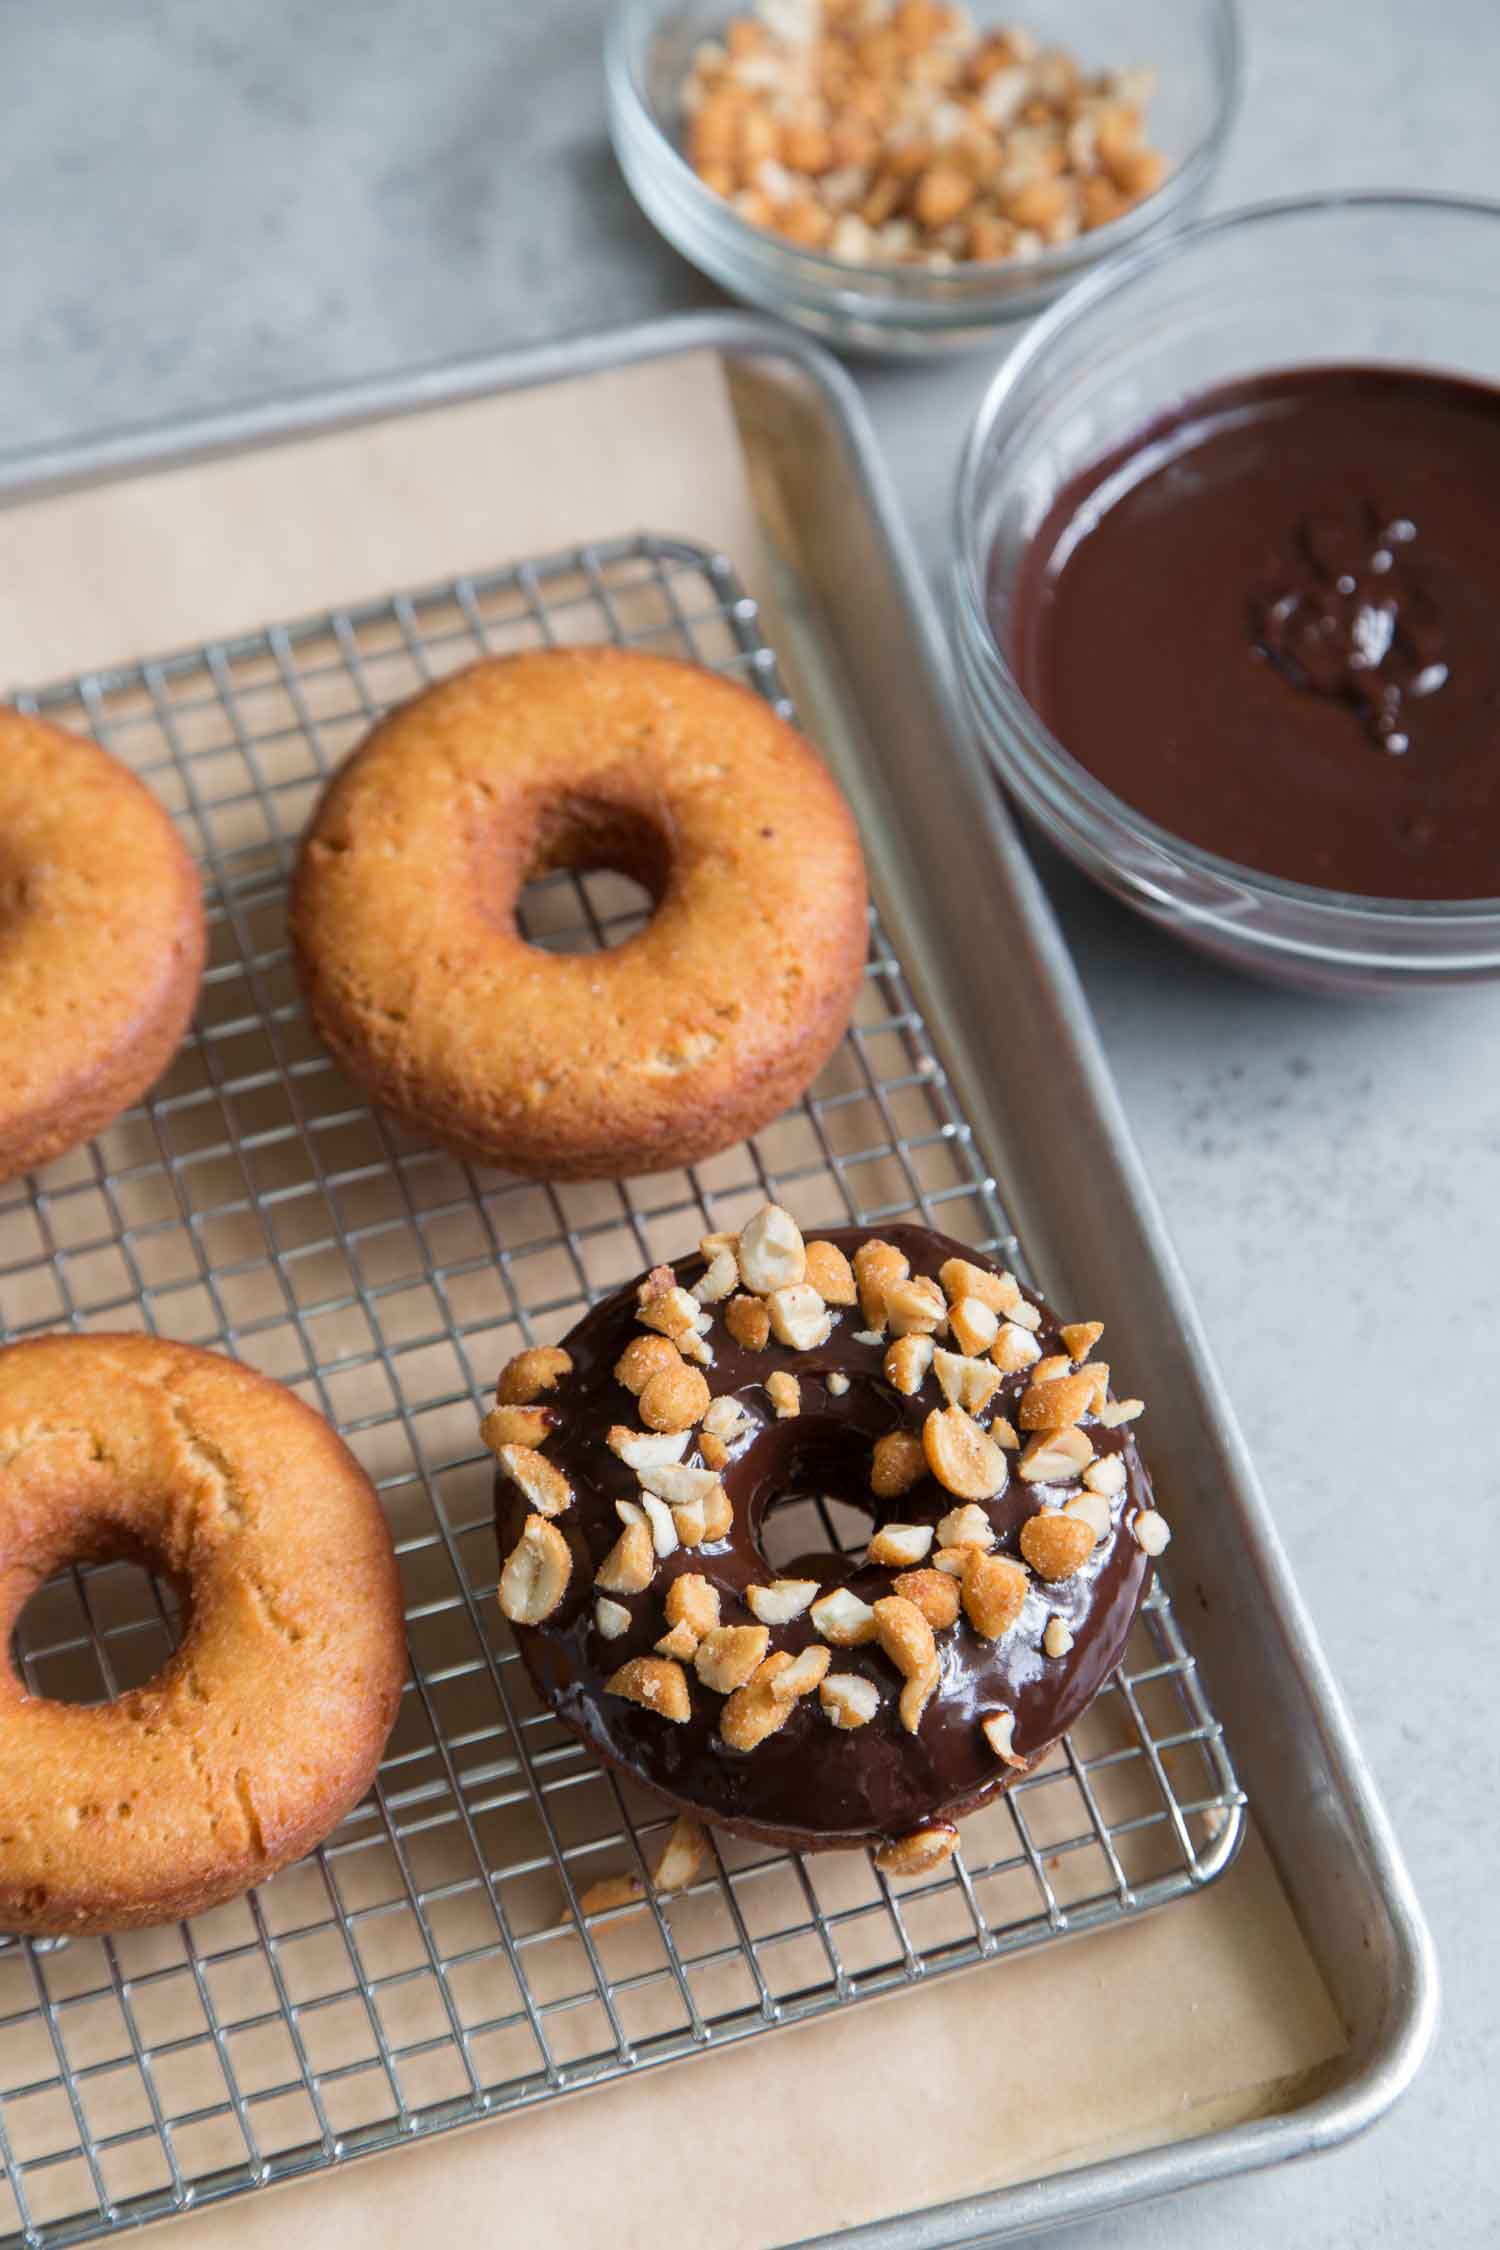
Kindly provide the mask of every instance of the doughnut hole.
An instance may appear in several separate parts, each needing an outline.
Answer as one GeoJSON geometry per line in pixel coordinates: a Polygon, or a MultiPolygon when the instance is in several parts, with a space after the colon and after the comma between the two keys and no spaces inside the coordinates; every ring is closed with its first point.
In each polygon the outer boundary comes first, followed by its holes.
{"type": "Polygon", "coordinates": [[[34,1695],[49,1701],[85,1706],[102,1706],[157,1679],[184,1636],[189,1622],[188,1590],[173,1579],[159,1556],[103,1526],[84,1532],[69,1554],[51,1559],[46,1578],[25,1596],[4,1643],[12,1669],[34,1695]]]}
{"type": "Polygon", "coordinates": [[[524,942],[550,953],[582,954],[624,946],[647,926],[665,894],[671,876],[672,850],[666,830],[638,807],[594,798],[549,803],[540,809],[528,834],[510,845],[502,857],[501,894],[492,904],[500,916],[508,913],[524,942]]]}
{"type": "Polygon", "coordinates": [[[816,1577],[824,1590],[845,1583],[859,1567],[869,1540],[884,1511],[868,1490],[868,1442],[845,1421],[805,1414],[790,1422],[770,1426],[758,1440],[757,1452],[768,1454],[749,1501],[754,1546],[771,1576],[816,1577]]]}

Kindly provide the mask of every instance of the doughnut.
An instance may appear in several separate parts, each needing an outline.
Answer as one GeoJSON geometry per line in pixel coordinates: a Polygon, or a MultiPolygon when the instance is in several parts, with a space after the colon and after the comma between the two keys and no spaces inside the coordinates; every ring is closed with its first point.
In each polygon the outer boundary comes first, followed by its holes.
{"type": "Polygon", "coordinates": [[[220,1355],[142,1335],[50,1335],[0,1349],[0,1799],[0,1931],[53,1935],[104,1933],[184,1918],[235,1896],[317,1845],[367,1790],[394,1719],[406,1670],[400,1592],[391,1540],[372,1486],[332,1428],[278,1384],[220,1355]],[[31,1695],[10,1660],[11,1633],[31,1593],[66,1563],[113,1558],[143,1561],[172,1579],[184,1597],[186,1628],[179,1647],[152,1681],[95,1707],[31,1695]]]}
{"type": "Polygon", "coordinates": [[[1008,1272],[926,1228],[836,1229],[806,1241],[787,1211],[769,1204],[743,1227],[599,1303],[559,1345],[524,1351],[505,1368],[481,1434],[495,1455],[500,1601],[538,1694],[592,1749],[688,1813],[775,1845],[816,1848],[873,1844],[889,1873],[924,1873],[956,1848],[956,1822],[1033,1767],[1073,1724],[1116,1666],[1167,1532],[1132,1435],[1141,1402],[1113,1398],[1096,1322],[1063,1323],[1008,1272]],[[866,1512],[873,1529],[860,1555],[819,1548],[773,1568],[762,1544],[772,1510],[817,1495],[866,1512]]]}
{"type": "Polygon", "coordinates": [[[205,927],[198,875],[168,816],[143,783],[97,745],[13,710],[0,707],[0,1182],[22,1175],[91,1138],[145,1093],[165,1069],[188,1027],[205,959],[205,927]]]}
{"type": "Polygon", "coordinates": [[[701,1160],[755,1131],[802,1093],[844,1032],[867,952],[866,889],[858,838],[849,812],[816,752],[757,695],[698,666],[614,648],[564,648],[484,661],[421,693],[381,723],[330,785],[305,835],[293,886],[291,933],[314,1024],[339,1060],[400,1118],[458,1154],[550,1179],[614,1177],[701,1160]],[[572,956],[538,949],[521,937],[514,912],[524,883],[556,869],[614,869],[638,879],[655,903],[650,923],[615,949],[572,956]]]}

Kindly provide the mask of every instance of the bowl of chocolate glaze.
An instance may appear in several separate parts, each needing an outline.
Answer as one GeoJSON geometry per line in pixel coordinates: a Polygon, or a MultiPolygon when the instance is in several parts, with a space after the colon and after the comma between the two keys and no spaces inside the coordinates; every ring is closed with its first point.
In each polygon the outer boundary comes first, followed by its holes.
{"type": "Polygon", "coordinates": [[[958,491],[957,637],[966,695],[985,747],[1015,800],[1080,867],[1159,924],[1239,966],[1295,981],[1369,992],[1500,975],[1500,206],[1417,196],[1354,196],[1251,208],[1143,248],[1084,281],[1031,331],[995,376],[967,448],[958,491]]]}

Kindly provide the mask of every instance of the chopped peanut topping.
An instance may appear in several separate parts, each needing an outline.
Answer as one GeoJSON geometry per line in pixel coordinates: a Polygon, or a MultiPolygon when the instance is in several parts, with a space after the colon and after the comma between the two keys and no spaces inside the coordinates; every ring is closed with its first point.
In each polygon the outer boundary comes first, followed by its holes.
{"type": "Polygon", "coordinates": [[[558,1426],[559,1417],[555,1409],[534,1405],[500,1405],[483,1418],[480,1427],[480,1439],[497,1456],[504,1446],[516,1445],[532,1449],[539,1448],[558,1426]]]}
{"type": "Polygon", "coordinates": [[[514,1356],[501,1371],[496,1390],[497,1403],[504,1406],[532,1404],[545,1393],[552,1390],[572,1372],[573,1363],[570,1355],[559,1346],[528,1348],[514,1356]]]}
{"type": "Polygon", "coordinates": [[[796,1377],[784,1370],[777,1370],[768,1377],[765,1390],[779,1419],[793,1418],[799,1414],[801,1403],[800,1383],[796,1377]]]}
{"type": "Polygon", "coordinates": [[[667,1463],[637,1469],[637,1478],[643,1490],[674,1507],[705,1503],[719,1481],[712,1470],[681,1463],[667,1463]]]}
{"type": "Polygon", "coordinates": [[[991,1436],[960,1408],[950,1407],[930,1412],[924,1425],[922,1442],[929,1467],[942,1485],[960,1499],[977,1500],[994,1496],[1005,1488],[1009,1473],[1003,1452],[991,1436]]]}
{"type": "Polygon", "coordinates": [[[732,1338],[746,1351],[759,1351],[765,1349],[770,1340],[771,1328],[769,1314],[763,1302],[754,1296],[737,1295],[729,1300],[725,1312],[726,1325],[732,1338]]]}
{"type": "Polygon", "coordinates": [[[994,1546],[996,1537],[993,1525],[986,1510],[975,1504],[969,1503],[948,1512],[937,1524],[936,1534],[940,1547],[959,1547],[976,1546],[986,1550],[994,1546]]]}
{"type": "Polygon", "coordinates": [[[772,1333],[776,1340],[791,1349],[802,1351],[817,1348],[827,1341],[832,1331],[832,1319],[822,1299],[810,1284],[802,1282],[773,1290],[766,1299],[772,1333]]]}
{"type": "Polygon", "coordinates": [[[1095,1321],[1064,1324],[1060,1330],[1061,1340],[1073,1360],[1079,1362],[1086,1360],[1103,1333],[1103,1323],[1095,1321]]]}
{"type": "Polygon", "coordinates": [[[731,1693],[722,1710],[719,1729],[721,1738],[730,1748],[748,1752],[785,1724],[795,1706],[794,1700],[785,1700],[774,1694],[774,1673],[771,1678],[758,1677],[731,1693]]]}
{"type": "Polygon", "coordinates": [[[705,1466],[720,1473],[729,1463],[730,1456],[728,1448],[721,1439],[711,1434],[701,1434],[698,1443],[698,1449],[705,1466]]]}
{"type": "Polygon", "coordinates": [[[594,1614],[596,1628],[603,1638],[612,1639],[620,1637],[629,1629],[631,1622],[631,1612],[621,1604],[607,1597],[600,1597],[595,1601],[594,1614]]]}
{"type": "Polygon", "coordinates": [[[1149,1556],[1156,1557],[1163,1553],[1170,1540],[1170,1529],[1165,1519],[1154,1508],[1142,1511],[1132,1520],[1131,1529],[1136,1542],[1149,1556]]]}
{"type": "Polygon", "coordinates": [[[875,1683],[861,1675],[849,1673],[834,1674],[830,1672],[824,1677],[819,1689],[820,1704],[835,1727],[847,1731],[852,1731],[873,1719],[879,1707],[879,1691],[875,1683]]]}
{"type": "Polygon", "coordinates": [[[934,1361],[934,1345],[931,1335],[911,1333],[900,1337],[887,1348],[884,1361],[884,1372],[887,1380],[904,1395],[915,1395],[934,1361]]]}
{"type": "Polygon", "coordinates": [[[847,1374],[836,1369],[828,1372],[825,1378],[826,1387],[830,1395],[836,1397],[844,1396],[850,1390],[850,1380],[847,1374]]]}
{"type": "Polygon", "coordinates": [[[936,1569],[917,1569],[906,1572],[894,1579],[894,1592],[918,1608],[935,1632],[949,1628],[957,1621],[960,1605],[958,1588],[954,1578],[936,1569]]]}
{"type": "Polygon", "coordinates": [[[573,1504],[572,1487],[557,1467],[534,1449],[514,1444],[501,1447],[497,1456],[500,1466],[518,1487],[530,1505],[544,1516],[551,1517],[563,1513],[573,1504]]]}
{"type": "Polygon", "coordinates": [[[904,1279],[910,1272],[908,1260],[895,1246],[878,1238],[870,1238],[859,1246],[853,1258],[861,1315],[867,1330],[880,1332],[886,1325],[886,1293],[889,1288],[904,1279]]]}
{"type": "Polygon", "coordinates": [[[745,1603],[761,1623],[768,1626],[785,1624],[804,1612],[819,1593],[818,1581],[802,1579],[777,1579],[764,1586],[752,1584],[745,1589],[745,1603]]]}
{"type": "MultiPolygon", "coordinates": [[[[651,1294],[638,1305],[636,1318],[642,1325],[671,1339],[679,1339],[695,1329],[700,1310],[697,1300],[687,1291],[674,1283],[651,1294]]],[[[656,1269],[670,1274],[670,1268],[656,1269]]]]}
{"type": "Polygon", "coordinates": [[[650,1529],[643,1519],[627,1524],[595,1574],[595,1587],[610,1593],[637,1593],[648,1587],[655,1572],[656,1558],[650,1529]]]}
{"type": "Polygon", "coordinates": [[[950,1822],[936,1822],[884,1845],[874,1855],[874,1864],[884,1874],[898,1878],[911,1878],[931,1873],[946,1863],[956,1852],[959,1842],[958,1831],[950,1822]]]}
{"type": "Polygon", "coordinates": [[[728,1694],[749,1680],[764,1658],[769,1644],[769,1632],[764,1625],[749,1626],[719,1626],[705,1633],[695,1654],[694,1662],[697,1675],[703,1685],[720,1694],[728,1694]]]}
{"type": "Polygon", "coordinates": [[[932,1547],[933,1530],[930,1525],[887,1523],[872,1536],[867,1551],[866,1561],[889,1568],[903,1568],[923,1561],[932,1547]]]}
{"type": "Polygon", "coordinates": [[[814,1240],[806,1245],[806,1279],[828,1305],[851,1308],[859,1299],[853,1270],[845,1254],[834,1244],[825,1240],[814,1240]]]}
{"type": "Polygon", "coordinates": [[[686,1676],[679,1661],[653,1656],[640,1656],[628,1660],[605,1681],[605,1692],[627,1699],[675,1723],[685,1723],[691,1715],[690,1695],[686,1676]]]}
{"type": "Polygon", "coordinates": [[[703,1502],[704,1528],[702,1542],[715,1542],[727,1538],[733,1526],[733,1507],[723,1484],[718,1484],[703,1502]]]}
{"type": "MultiPolygon", "coordinates": [[[[643,1489],[639,1503],[649,1528],[655,1554],[664,1559],[676,1551],[680,1543],[671,1508],[653,1493],[643,1489]]],[[[654,1475],[661,1472],[647,1472],[654,1475]]]]}
{"type": "Polygon", "coordinates": [[[697,1648],[700,1636],[687,1622],[681,1622],[670,1627],[668,1631],[654,1643],[655,1650],[660,1655],[677,1659],[691,1659],[697,1648]]]}
{"type": "Polygon", "coordinates": [[[1074,1644],[1074,1637],[1070,1628],[1061,1617],[1054,1616],[1049,1622],[1043,1636],[1043,1647],[1048,1658],[1059,1659],[1070,1652],[1074,1644]]]}
{"type": "Polygon", "coordinates": [[[942,1293],[936,1283],[921,1275],[891,1282],[885,1292],[886,1319],[893,1335],[899,1338],[914,1334],[930,1335],[946,1324],[948,1308],[942,1293]]]}
{"type": "Polygon", "coordinates": [[[1020,1299],[1020,1289],[1013,1276],[1008,1273],[997,1275],[966,1260],[951,1257],[940,1269],[939,1280],[951,1303],[955,1305],[967,1298],[976,1300],[993,1310],[998,1317],[1007,1314],[1020,1299]]]}
{"type": "Polygon", "coordinates": [[[1070,1427],[1039,1432],[1028,1441],[1020,1456],[1019,1473],[1023,1480],[1035,1483],[1062,1483],[1077,1479],[1094,1455],[1091,1441],[1081,1429],[1070,1427]]]}
{"type": "Polygon", "coordinates": [[[1016,1373],[1036,1363],[1042,1356],[1034,1338],[1024,1327],[1012,1320],[1007,1320],[1001,1327],[989,1353],[993,1363],[1004,1374],[1016,1373]]]}
{"type": "Polygon", "coordinates": [[[1098,1410],[1100,1421],[1108,1428],[1118,1427],[1135,1420],[1144,1412],[1144,1401],[1132,1397],[1123,1401],[1106,1401],[1098,1410]]]}
{"type": "Polygon", "coordinates": [[[1096,1545],[1110,1534],[1112,1520],[1108,1496],[1086,1489],[1068,1498],[1063,1513],[1088,1525],[1096,1545]]]}
{"type": "Polygon", "coordinates": [[[982,1729],[996,1757],[1012,1768],[1023,1770],[1026,1761],[1015,1754],[1012,1747],[1015,1723],[1015,1713],[1006,1707],[989,1714],[982,1722],[982,1729]]]}
{"type": "Polygon", "coordinates": [[[871,1490],[878,1497],[887,1498],[899,1496],[923,1478],[927,1472],[927,1458],[921,1442],[911,1431],[898,1430],[887,1433],[877,1440],[873,1449],[870,1478],[871,1490]]]}
{"type": "Polygon", "coordinates": [[[877,1637],[883,1650],[905,1675],[926,1669],[936,1653],[930,1627],[911,1602],[902,1597],[893,1595],[880,1599],[873,1606],[877,1637]]]}
{"type": "Polygon", "coordinates": [[[700,1304],[718,1303],[730,1295],[738,1285],[738,1266],[735,1251],[726,1245],[718,1248],[711,1254],[705,1272],[690,1291],[700,1304]]]}
{"type": "Polygon", "coordinates": [[[745,1290],[758,1297],[766,1297],[776,1290],[802,1282],[806,1271],[806,1251],[801,1231],[791,1214],[776,1204],[767,1204],[749,1220],[740,1233],[737,1255],[740,1279],[745,1290]]]}
{"type": "Polygon", "coordinates": [[[1028,1519],[1021,1529],[1019,1542],[1023,1558],[1039,1576],[1050,1583],[1065,1581],[1080,1570],[1096,1546],[1092,1526],[1077,1516],[1054,1511],[1045,1511],[1028,1519]]]}
{"type": "Polygon", "coordinates": [[[987,1352],[996,1339],[999,1327],[999,1317],[993,1307],[977,1297],[964,1297],[952,1306],[949,1317],[951,1331],[962,1353],[973,1356],[987,1352]]]}
{"type": "Polygon", "coordinates": [[[1033,1381],[1021,1398],[1016,1417],[1022,1430],[1053,1431],[1075,1426],[1093,1407],[1095,1386],[1093,1375],[1083,1372],[1042,1380],[1039,1366],[1033,1381]]]}
{"type": "Polygon", "coordinates": [[[931,1559],[931,1568],[961,1581],[970,1549],[966,1546],[950,1546],[939,1547],[931,1559]]]}
{"type": "Polygon", "coordinates": [[[699,1370],[686,1364],[654,1374],[639,1394],[638,1409],[642,1422],[655,1432],[681,1432],[694,1429],[708,1408],[711,1396],[707,1382],[699,1370]]]}
{"type": "Polygon", "coordinates": [[[703,1430],[729,1443],[735,1442],[748,1425],[749,1418],[738,1399],[727,1393],[713,1399],[702,1420],[703,1430]]]}
{"type": "Polygon", "coordinates": [[[966,1559],[961,1586],[962,1605],[970,1626],[984,1639],[999,1639],[1017,1623],[1025,1604],[1028,1580],[1024,1567],[1009,1558],[970,1548],[965,1550],[966,1559]]]}
{"type": "Polygon", "coordinates": [[[639,1433],[621,1425],[612,1425],[607,1432],[606,1441],[610,1448],[627,1466],[637,1470],[679,1462],[687,1449],[688,1431],[639,1433]]]}
{"type": "Polygon", "coordinates": [[[807,1647],[788,1664],[780,1669],[769,1682],[772,1692],[779,1700],[793,1702],[811,1693],[817,1688],[828,1671],[831,1663],[831,1650],[825,1646],[815,1644],[807,1647]]]}
{"type": "Polygon", "coordinates": [[[572,1564],[567,1542],[554,1525],[540,1514],[529,1514],[520,1539],[507,1558],[500,1575],[498,1591],[499,1607],[510,1622],[529,1626],[541,1623],[559,1607],[571,1578],[572,1564]]]}
{"type": "Polygon", "coordinates": [[[977,1416],[989,1404],[1002,1380],[999,1370],[988,1359],[967,1357],[938,1348],[933,1352],[933,1369],[946,1403],[959,1407],[972,1416],[977,1416]]]}
{"type": "Polygon", "coordinates": [[[681,1364],[681,1355],[676,1346],[666,1336],[648,1335],[634,1338],[625,1348],[614,1369],[615,1378],[633,1394],[638,1395],[654,1375],[681,1364]]]}
{"type": "Polygon", "coordinates": [[[1084,1472],[1083,1482],[1091,1491],[1104,1496],[1112,1496],[1124,1490],[1127,1480],[1125,1461],[1120,1455],[1112,1454],[1102,1456],[1092,1461],[1084,1472]]]}
{"type": "Polygon", "coordinates": [[[717,1588],[701,1574],[688,1572],[676,1575],[668,1586],[665,1599],[665,1614],[669,1625],[687,1623],[699,1637],[716,1627],[720,1620],[720,1596],[717,1588]]]}
{"type": "Polygon", "coordinates": [[[851,1647],[876,1639],[877,1629],[873,1609],[847,1588],[834,1589],[811,1604],[809,1612],[810,1621],[822,1638],[835,1646],[851,1647]]]}
{"type": "Polygon", "coordinates": [[[908,1733],[916,1734],[921,1718],[938,1685],[940,1674],[939,1663],[935,1660],[923,1671],[908,1678],[903,1686],[898,1702],[898,1711],[903,1726],[908,1733]]]}

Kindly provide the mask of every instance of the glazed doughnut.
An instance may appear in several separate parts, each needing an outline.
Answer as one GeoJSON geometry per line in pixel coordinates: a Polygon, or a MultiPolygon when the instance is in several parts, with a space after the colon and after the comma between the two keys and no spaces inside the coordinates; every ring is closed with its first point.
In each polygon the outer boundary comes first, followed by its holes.
{"type": "Polygon", "coordinates": [[[391,1541],[373,1487],[331,1427],[279,1385],[223,1356],[142,1335],[54,1335],[0,1349],[0,1709],[0,1930],[38,1934],[104,1933],[182,1918],[233,1897],[319,1843],[368,1788],[396,1713],[406,1668],[400,1593],[391,1541]],[[70,1561],[122,1557],[147,1563],[173,1578],[186,1598],[186,1633],[155,1679],[99,1707],[32,1696],[10,1663],[11,1632],[32,1591],[70,1561]]]}
{"type": "Polygon", "coordinates": [[[485,661],[429,689],[385,719],[330,786],[305,837],[293,889],[292,936],[311,1015],[334,1054],[395,1113],[456,1152],[547,1178],[607,1177],[671,1167],[703,1158],[756,1130],[801,1093],[843,1034],[866,955],[866,888],[857,834],[841,796],[813,749],[758,696],[697,666],[612,648],[569,648],[485,661]],[[520,937],[514,909],[526,881],[559,868],[612,868],[637,878],[656,903],[649,925],[614,950],[570,956],[540,951],[520,937]]]}
{"type": "Polygon", "coordinates": [[[954,1849],[956,1821],[1032,1767],[1076,1720],[1117,1664],[1166,1532],[1131,1432],[1141,1402],[1113,1400],[1095,1323],[1063,1324],[1007,1273],[927,1229],[834,1230],[806,1244],[788,1213],[769,1205],[736,1237],[708,1237],[698,1257],[661,1269],[598,1305],[558,1347],[523,1354],[505,1369],[483,1434],[496,1454],[501,1603],[540,1695],[591,1747],[687,1812],[778,1845],[812,1848],[878,1842],[890,1872],[924,1872],[954,1849]],[[761,1542],[772,1509],[816,1495],[860,1507],[875,1523],[863,1556],[822,1550],[772,1569],[761,1542]]]}
{"type": "Polygon", "coordinates": [[[91,1138],[145,1093],[166,1067],[188,1027],[205,959],[204,917],[197,872],[165,812],[145,786],[98,745],[6,708],[0,708],[0,1182],[21,1175],[91,1138]]]}

